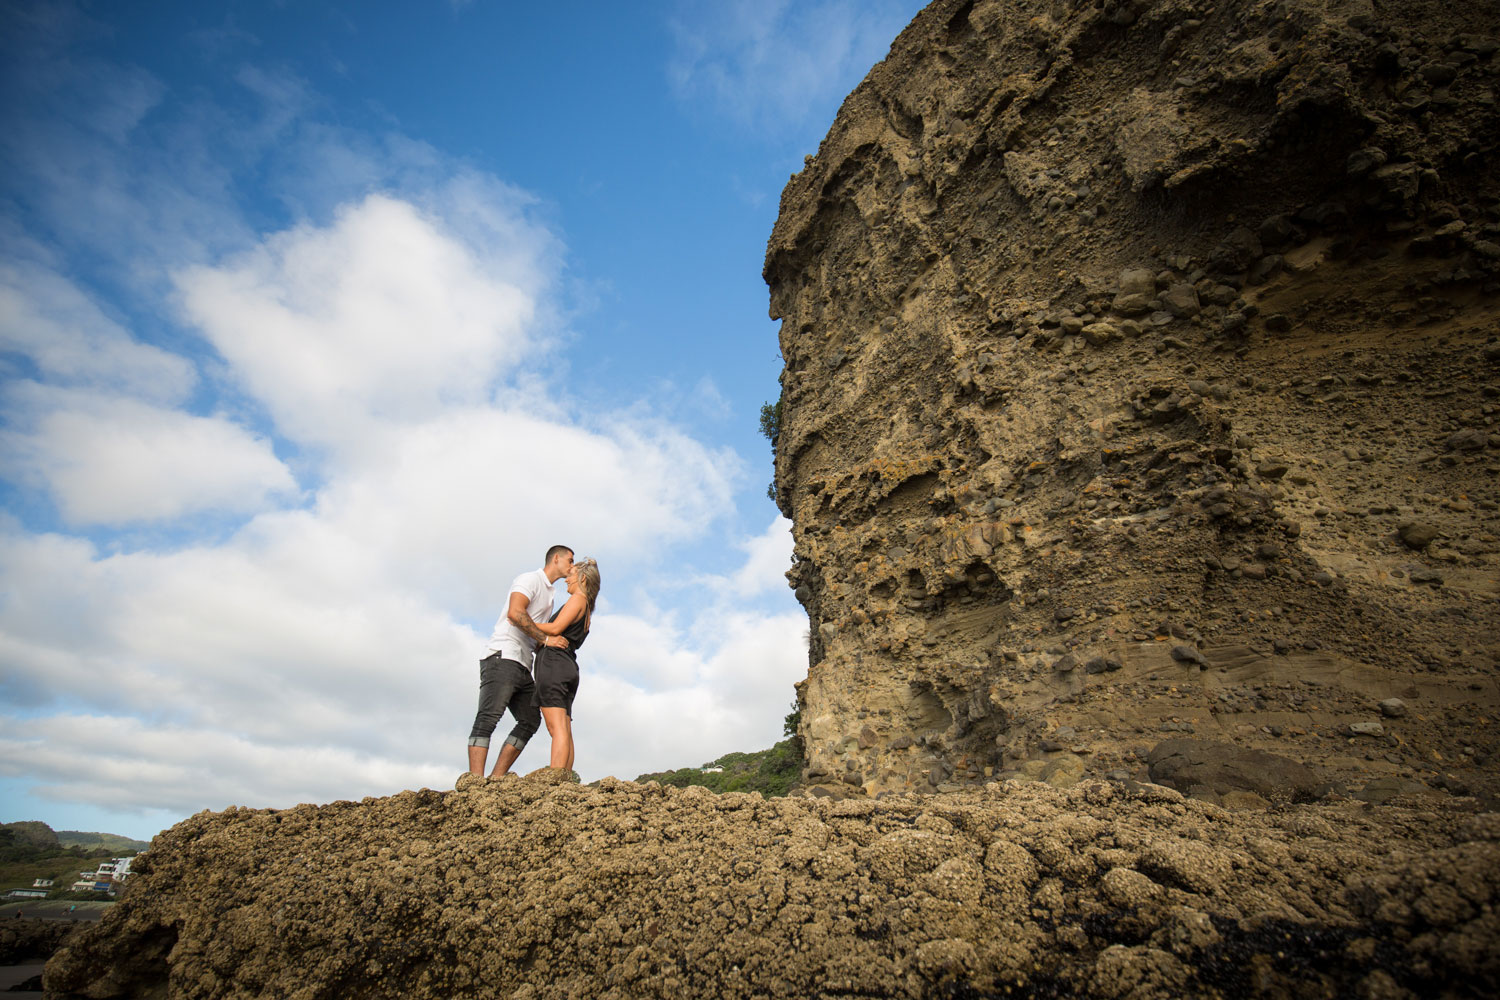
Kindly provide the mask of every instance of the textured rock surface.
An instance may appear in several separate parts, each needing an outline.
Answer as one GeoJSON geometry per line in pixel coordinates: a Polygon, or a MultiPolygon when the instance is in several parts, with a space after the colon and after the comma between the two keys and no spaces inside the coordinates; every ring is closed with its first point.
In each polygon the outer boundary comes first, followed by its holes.
{"type": "Polygon", "coordinates": [[[1147,757],[1150,775],[1153,781],[1201,798],[1217,798],[1237,792],[1250,792],[1266,802],[1313,801],[1320,796],[1322,783],[1316,773],[1304,765],[1265,751],[1243,749],[1230,745],[1187,739],[1174,739],[1158,744],[1147,757]]]}
{"type": "Polygon", "coordinates": [[[1499,988],[1500,820],[1451,805],[1436,813],[1350,803],[1233,814],[1162,787],[1089,781],[1063,792],[1041,784],[1004,783],[950,796],[831,802],[607,781],[594,790],[538,775],[490,781],[464,776],[453,793],[409,792],[387,799],[195,816],[156,838],[122,900],[99,925],[83,928],[47,966],[44,983],[51,997],[259,997],[279,1000],[624,997],[1180,996],[1491,995],[1499,988]]]}
{"type": "Polygon", "coordinates": [[[809,784],[834,795],[954,788],[1038,770],[1078,754],[1088,773],[1143,772],[1152,744],[1185,733],[1292,757],[1347,791],[1390,778],[1493,795],[1496,751],[1500,350],[1497,72],[1500,8],[1493,4],[1143,0],[1040,3],[938,1],[926,9],[846,102],[818,153],[787,185],[765,265],[785,363],[776,483],[779,506],[794,520],[795,562],[789,577],[812,620],[809,676],[801,689],[809,784]],[[1396,696],[1410,708],[1373,735],[1382,702],[1396,696]]]}
{"type": "Polygon", "coordinates": [[[70,921],[49,921],[24,918],[7,920],[0,924],[0,965],[10,965],[45,959],[52,955],[79,925],[70,921]]]}

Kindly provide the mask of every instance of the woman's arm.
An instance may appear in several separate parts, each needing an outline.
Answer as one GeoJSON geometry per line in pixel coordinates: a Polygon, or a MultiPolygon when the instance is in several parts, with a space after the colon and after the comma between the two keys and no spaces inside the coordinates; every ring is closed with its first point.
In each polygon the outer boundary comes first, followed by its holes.
{"type": "Polygon", "coordinates": [[[564,630],[575,621],[582,616],[585,605],[585,597],[581,594],[571,595],[558,614],[555,620],[551,622],[536,622],[536,628],[548,635],[561,635],[564,630]]]}

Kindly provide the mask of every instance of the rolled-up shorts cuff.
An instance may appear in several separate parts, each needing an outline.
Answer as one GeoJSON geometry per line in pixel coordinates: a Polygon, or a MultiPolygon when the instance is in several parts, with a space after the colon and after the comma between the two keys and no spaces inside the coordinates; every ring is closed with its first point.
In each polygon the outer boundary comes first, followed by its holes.
{"type": "Polygon", "coordinates": [[[490,737],[473,737],[471,736],[468,741],[468,745],[472,747],[482,747],[487,749],[490,745],[490,737]]]}
{"type": "Polygon", "coordinates": [[[519,751],[523,750],[529,741],[528,739],[518,737],[512,734],[507,736],[502,743],[515,747],[519,751]]]}

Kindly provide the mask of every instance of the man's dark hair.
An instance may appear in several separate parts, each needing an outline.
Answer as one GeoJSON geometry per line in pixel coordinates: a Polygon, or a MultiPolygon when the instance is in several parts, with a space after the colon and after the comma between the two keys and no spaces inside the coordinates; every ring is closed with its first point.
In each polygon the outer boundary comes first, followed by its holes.
{"type": "Polygon", "coordinates": [[[543,565],[548,566],[556,554],[566,552],[570,554],[574,554],[570,547],[563,545],[553,545],[547,550],[543,565]]]}

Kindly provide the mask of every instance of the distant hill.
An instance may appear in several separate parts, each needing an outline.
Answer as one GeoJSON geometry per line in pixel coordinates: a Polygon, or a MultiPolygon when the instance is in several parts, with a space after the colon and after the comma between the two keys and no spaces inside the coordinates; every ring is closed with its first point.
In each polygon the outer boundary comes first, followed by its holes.
{"type": "Polygon", "coordinates": [[[95,855],[105,852],[114,855],[133,854],[145,850],[149,843],[110,833],[76,831],[55,831],[42,821],[19,821],[0,824],[0,851],[9,861],[27,857],[49,856],[73,847],[81,855],[95,855]]]}
{"type": "Polygon", "coordinates": [[[145,850],[149,846],[147,842],[109,833],[74,831],[57,831],[56,836],[59,843],[64,847],[76,846],[86,850],[105,849],[120,855],[135,853],[145,850]]]}
{"type": "Polygon", "coordinates": [[[0,842],[18,847],[39,848],[55,848],[61,846],[57,834],[45,823],[38,821],[18,821],[0,824],[0,842]]]}

